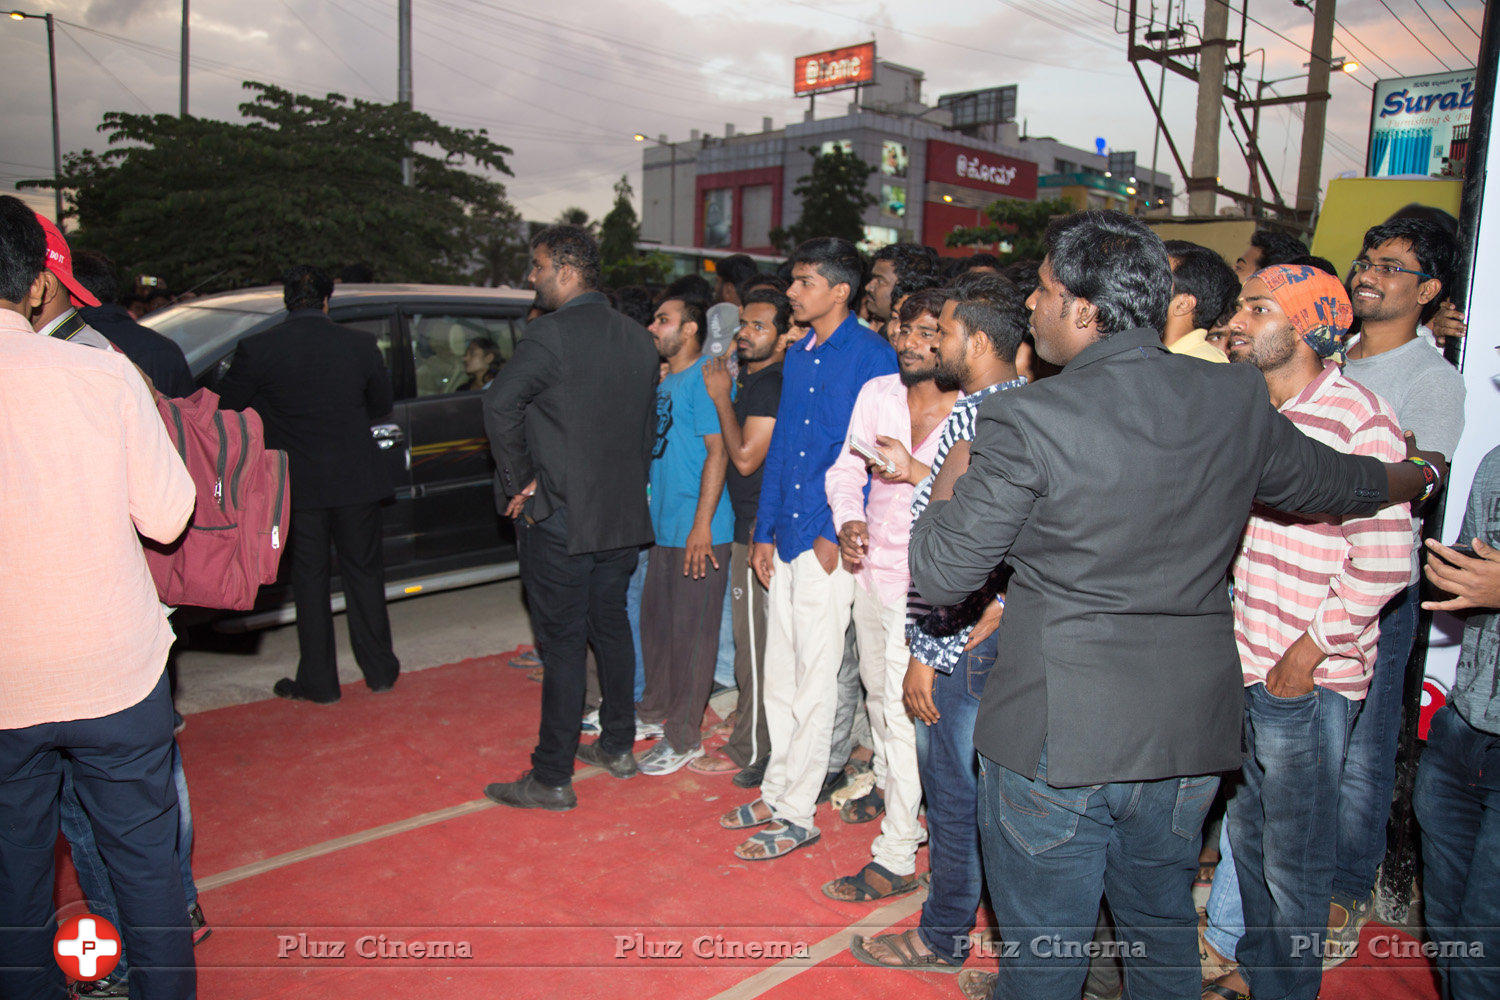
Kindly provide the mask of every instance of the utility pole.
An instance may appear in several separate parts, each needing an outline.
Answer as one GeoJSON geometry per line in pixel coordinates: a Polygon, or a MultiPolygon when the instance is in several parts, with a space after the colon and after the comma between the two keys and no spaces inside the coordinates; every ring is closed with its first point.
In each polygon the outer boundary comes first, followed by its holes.
{"type": "Polygon", "coordinates": [[[49,69],[51,101],[51,114],[54,172],[55,216],[56,224],[60,231],[63,226],[63,197],[61,183],[61,165],[58,97],[53,15],[47,12],[44,16],[48,42],[49,69]]]}
{"type": "Polygon", "coordinates": [[[1205,11],[1198,71],[1198,83],[1194,148],[1192,160],[1192,177],[1188,179],[1189,215],[1210,216],[1215,214],[1216,190],[1218,186],[1221,106],[1225,73],[1229,9],[1225,0],[1205,0],[1205,11]]]}
{"type": "Polygon", "coordinates": [[[1318,204],[1331,63],[1332,39],[1335,17],[1335,0],[1315,0],[1314,23],[1307,83],[1307,102],[1304,119],[1295,210],[1303,222],[1310,226],[1318,204]]]}
{"type": "MultiPolygon", "coordinates": [[[[413,100],[412,71],[412,19],[411,0],[398,0],[398,102],[408,109],[412,107],[413,100]]],[[[402,184],[410,188],[414,182],[414,161],[409,154],[401,160],[402,184]]]]}
{"type": "Polygon", "coordinates": [[[189,77],[189,0],[183,0],[182,7],[180,57],[180,117],[184,118],[188,116],[189,77]]]}

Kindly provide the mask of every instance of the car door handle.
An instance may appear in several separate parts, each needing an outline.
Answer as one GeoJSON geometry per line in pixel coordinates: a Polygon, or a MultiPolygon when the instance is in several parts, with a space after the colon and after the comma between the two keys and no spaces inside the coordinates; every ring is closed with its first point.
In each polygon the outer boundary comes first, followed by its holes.
{"type": "Polygon", "coordinates": [[[371,430],[372,435],[381,450],[387,450],[404,441],[404,434],[399,424],[389,423],[387,424],[372,425],[371,430]]]}

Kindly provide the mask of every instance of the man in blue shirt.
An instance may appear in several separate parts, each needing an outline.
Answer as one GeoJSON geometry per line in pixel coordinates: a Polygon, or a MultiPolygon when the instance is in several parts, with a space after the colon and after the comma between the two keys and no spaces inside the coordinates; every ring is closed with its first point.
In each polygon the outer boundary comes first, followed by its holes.
{"type": "Polygon", "coordinates": [[[765,826],[735,850],[745,860],[775,859],[818,838],[813,815],[827,769],[836,700],[836,682],[853,601],[854,577],[840,565],[836,533],[824,485],[825,474],[845,445],[844,436],[858,391],[870,378],[897,372],[895,352],[881,336],[860,324],[850,309],[859,297],[864,267],[853,244],[837,238],[818,238],[799,245],[792,257],[792,284],[787,293],[795,320],[812,330],[788,350],[783,368],[783,390],[764,470],[751,565],[770,593],[763,697],[771,750],[759,800],[732,810],[719,820],[729,830],[765,826]]]}
{"type": "Polygon", "coordinates": [[[657,434],[650,470],[650,512],[657,546],[650,550],[642,599],[642,642],[646,686],[636,714],[641,722],[662,724],[664,735],[638,762],[642,773],[668,775],[703,753],[699,727],[711,692],[733,532],[733,512],[725,487],[727,460],[716,409],[702,379],[702,346],[707,327],[704,304],[694,300],[671,297],[660,304],[648,329],[668,370],[658,387],[656,401],[657,434]]]}

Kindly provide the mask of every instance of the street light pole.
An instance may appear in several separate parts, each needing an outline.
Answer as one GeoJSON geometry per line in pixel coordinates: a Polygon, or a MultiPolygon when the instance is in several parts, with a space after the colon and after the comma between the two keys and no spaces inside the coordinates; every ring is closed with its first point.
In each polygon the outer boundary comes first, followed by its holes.
{"type": "Polygon", "coordinates": [[[669,207],[669,245],[676,245],[675,215],[676,201],[677,143],[665,142],[658,138],[652,138],[638,131],[632,136],[636,141],[641,142],[650,141],[658,145],[668,148],[670,152],[669,207]]]}
{"type": "Polygon", "coordinates": [[[55,40],[53,14],[49,13],[41,15],[27,13],[17,10],[8,11],[8,17],[13,20],[37,19],[45,22],[48,48],[53,156],[55,209],[55,222],[61,230],[63,205],[61,182],[61,163],[58,94],[55,52],[55,40]]]}

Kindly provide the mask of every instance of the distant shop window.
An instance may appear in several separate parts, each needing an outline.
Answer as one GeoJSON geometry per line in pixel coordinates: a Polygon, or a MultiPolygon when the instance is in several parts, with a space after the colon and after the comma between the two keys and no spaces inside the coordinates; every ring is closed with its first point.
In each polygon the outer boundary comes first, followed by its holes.
{"type": "Polygon", "coordinates": [[[502,360],[510,358],[515,342],[515,326],[512,318],[466,315],[445,312],[415,314],[411,315],[411,341],[417,396],[445,395],[456,390],[470,378],[464,371],[463,356],[468,344],[475,339],[484,338],[491,340],[499,347],[502,360]]]}
{"type": "Polygon", "coordinates": [[[884,140],[882,144],[881,173],[887,176],[902,178],[906,177],[909,165],[909,155],[905,144],[891,140],[884,140]]]}
{"type": "Polygon", "coordinates": [[[820,147],[819,155],[828,155],[836,149],[845,154],[853,154],[854,150],[852,141],[848,139],[830,139],[823,142],[820,147]]]}
{"type": "Polygon", "coordinates": [[[765,247],[771,245],[770,231],[774,223],[772,218],[773,200],[772,185],[759,185],[741,189],[741,205],[742,227],[740,245],[746,247],[765,247]]]}
{"type": "Polygon", "coordinates": [[[709,190],[704,196],[703,224],[704,228],[702,245],[709,248],[725,248],[730,246],[732,234],[733,204],[734,189],[730,188],[709,190]]]}
{"type": "Polygon", "coordinates": [[[872,225],[863,225],[864,239],[858,244],[858,248],[864,253],[871,253],[885,246],[898,242],[900,237],[897,228],[872,225]]]}
{"type": "Polygon", "coordinates": [[[882,210],[885,214],[900,218],[905,216],[906,212],[907,192],[905,186],[883,185],[881,199],[882,210]]]}

